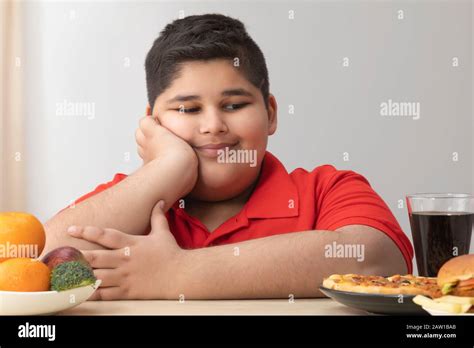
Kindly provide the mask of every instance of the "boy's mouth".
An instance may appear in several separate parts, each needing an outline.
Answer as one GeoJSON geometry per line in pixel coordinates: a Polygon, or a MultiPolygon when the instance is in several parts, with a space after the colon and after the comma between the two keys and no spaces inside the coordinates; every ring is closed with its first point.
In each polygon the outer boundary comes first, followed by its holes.
{"type": "Polygon", "coordinates": [[[210,143],[202,146],[196,147],[194,147],[199,153],[207,157],[209,157],[214,158],[218,156],[221,151],[225,150],[225,148],[229,148],[229,150],[235,147],[238,143],[238,142],[233,144],[229,143],[210,143]]]}

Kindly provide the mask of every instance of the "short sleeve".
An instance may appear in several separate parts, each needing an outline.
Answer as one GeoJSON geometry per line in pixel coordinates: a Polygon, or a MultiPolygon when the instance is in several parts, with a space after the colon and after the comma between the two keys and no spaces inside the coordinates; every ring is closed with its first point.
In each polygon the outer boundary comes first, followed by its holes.
{"type": "Polygon", "coordinates": [[[331,166],[325,169],[331,172],[325,180],[321,180],[321,185],[316,185],[317,208],[318,212],[316,224],[316,229],[331,230],[335,230],[343,226],[356,224],[369,226],[377,229],[388,235],[396,244],[405,258],[409,272],[412,273],[413,248],[408,238],[402,230],[396,219],[385,202],[372,188],[366,178],[356,172],[348,170],[337,170],[331,166]]]}
{"type": "MultiPolygon", "coordinates": [[[[74,204],[77,204],[101,192],[115,185],[127,177],[127,174],[117,173],[111,181],[99,185],[92,191],[80,197],[74,201],[74,204]]],[[[59,211],[56,215],[70,207],[68,206],[59,211]]]]}

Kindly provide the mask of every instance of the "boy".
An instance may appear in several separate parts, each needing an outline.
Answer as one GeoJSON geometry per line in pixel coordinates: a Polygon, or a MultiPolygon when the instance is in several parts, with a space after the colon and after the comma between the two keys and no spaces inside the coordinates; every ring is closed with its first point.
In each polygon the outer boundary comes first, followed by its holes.
{"type": "Polygon", "coordinates": [[[382,275],[411,272],[412,246],[389,209],[364,177],[352,171],[339,171],[329,165],[320,166],[309,172],[300,168],[288,174],[283,165],[266,149],[268,137],[277,129],[277,102],[269,92],[268,74],[263,54],[239,21],[222,15],[207,14],[176,20],[166,26],[149,51],[145,62],[148,96],[147,116],[141,119],[136,134],[139,155],[143,160],[143,166],[130,175],[117,174],[112,181],[98,186],[94,191],[78,199],[74,209],[64,209],[46,223],[47,237],[46,252],[61,245],[70,245],[81,249],[103,283],[93,299],[176,299],[182,296],[189,299],[321,297],[318,287],[324,277],[334,273],[360,273],[382,275]]]}

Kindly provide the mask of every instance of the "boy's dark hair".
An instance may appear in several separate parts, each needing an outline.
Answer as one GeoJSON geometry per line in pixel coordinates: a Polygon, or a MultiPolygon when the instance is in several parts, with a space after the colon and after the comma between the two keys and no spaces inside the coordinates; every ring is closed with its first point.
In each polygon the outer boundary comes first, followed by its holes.
{"type": "Polygon", "coordinates": [[[261,90],[266,107],[268,107],[269,86],[268,73],[264,56],[259,47],[248,34],[242,22],[233,18],[219,14],[191,15],[182,19],[175,20],[164,28],[148,53],[145,62],[146,79],[148,100],[152,110],[156,99],[164,90],[169,87],[179,69],[181,63],[188,61],[207,60],[221,58],[238,59],[240,69],[249,82],[261,90]]]}

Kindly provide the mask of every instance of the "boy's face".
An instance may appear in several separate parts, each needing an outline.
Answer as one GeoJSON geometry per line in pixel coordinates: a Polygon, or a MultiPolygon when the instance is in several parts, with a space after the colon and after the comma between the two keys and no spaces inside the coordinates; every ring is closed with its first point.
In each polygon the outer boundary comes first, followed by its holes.
{"type": "Polygon", "coordinates": [[[208,201],[218,201],[232,198],[242,193],[254,183],[258,176],[266,149],[268,136],[276,131],[276,102],[274,97],[270,94],[268,111],[265,107],[263,97],[259,89],[254,86],[243,76],[238,67],[234,67],[231,60],[216,59],[207,61],[192,61],[183,63],[179,72],[171,85],[156,99],[153,111],[162,125],[184,140],[194,148],[199,161],[199,173],[196,185],[190,194],[191,198],[208,201]],[[226,157],[225,148],[212,150],[199,148],[210,144],[229,144],[226,157]]]}

